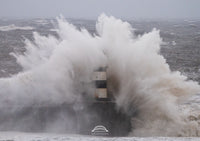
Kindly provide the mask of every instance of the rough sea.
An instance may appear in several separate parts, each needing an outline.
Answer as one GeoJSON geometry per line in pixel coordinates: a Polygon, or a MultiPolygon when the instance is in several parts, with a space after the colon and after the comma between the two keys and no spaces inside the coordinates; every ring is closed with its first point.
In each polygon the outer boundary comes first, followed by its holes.
{"type": "Polygon", "coordinates": [[[77,93],[83,91],[75,89],[79,82],[85,81],[89,81],[89,74],[97,67],[105,64],[110,66],[108,73],[111,79],[113,85],[112,89],[117,88],[116,101],[117,105],[130,115],[135,115],[136,111],[140,113],[132,119],[134,127],[128,137],[102,137],[95,137],[73,134],[54,133],[54,127],[60,131],[65,130],[58,127],[62,124],[59,117],[53,125],[49,124],[46,128],[45,133],[33,133],[17,132],[16,130],[21,128],[26,129],[21,124],[26,124],[26,120],[22,121],[19,126],[15,123],[8,123],[4,125],[0,125],[0,140],[33,141],[90,140],[109,140],[159,141],[199,141],[200,131],[200,42],[200,20],[139,20],[125,21],[101,15],[97,21],[80,19],[67,19],[62,18],[54,19],[0,19],[0,94],[1,98],[0,103],[0,109],[1,113],[19,112],[21,109],[10,108],[6,108],[11,105],[14,106],[19,105],[23,107],[46,104],[51,105],[67,103],[81,97],[77,93]],[[14,131],[5,131],[7,126],[12,127],[14,131]]]}

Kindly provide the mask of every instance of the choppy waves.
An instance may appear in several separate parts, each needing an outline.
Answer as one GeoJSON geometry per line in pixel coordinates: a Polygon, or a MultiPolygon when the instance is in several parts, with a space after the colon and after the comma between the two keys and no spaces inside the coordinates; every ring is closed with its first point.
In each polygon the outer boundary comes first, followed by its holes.
{"type": "MultiPolygon", "coordinates": [[[[133,29],[129,23],[122,21],[111,16],[101,15],[96,24],[96,34],[91,34],[83,27],[79,30],[73,25],[69,23],[63,18],[57,18],[58,26],[57,32],[59,39],[52,36],[45,37],[34,32],[34,42],[27,40],[25,42],[26,51],[24,54],[12,53],[16,57],[18,64],[22,65],[23,71],[9,78],[0,78],[0,110],[6,111],[6,105],[14,105],[29,106],[38,105],[53,105],[65,103],[73,103],[78,99],[80,100],[83,91],[88,91],[88,97],[93,97],[89,87],[80,87],[83,82],[91,82],[91,73],[100,66],[108,66],[108,77],[109,89],[113,92],[118,108],[122,109],[127,115],[132,116],[132,131],[129,136],[199,136],[199,127],[198,122],[189,120],[190,113],[179,110],[180,105],[184,104],[185,100],[189,97],[200,92],[200,87],[197,82],[187,80],[187,77],[178,72],[171,71],[165,59],[160,53],[160,47],[162,40],[158,30],[153,28],[151,32],[140,35],[135,35],[133,29]]],[[[48,123],[53,125],[63,123],[57,122],[55,123],[48,123]]]]}
{"type": "Polygon", "coordinates": [[[2,26],[0,27],[0,31],[6,31],[19,30],[32,30],[35,28],[28,26],[26,26],[20,27],[13,24],[11,25],[6,26],[2,26]]]}

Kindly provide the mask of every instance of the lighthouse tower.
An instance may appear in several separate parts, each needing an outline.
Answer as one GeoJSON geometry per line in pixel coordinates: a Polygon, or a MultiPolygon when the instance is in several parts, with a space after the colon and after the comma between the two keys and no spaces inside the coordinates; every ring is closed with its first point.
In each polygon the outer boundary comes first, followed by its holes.
{"type": "Polygon", "coordinates": [[[110,101],[110,100],[107,89],[107,67],[102,67],[98,68],[95,72],[94,70],[93,76],[93,80],[96,87],[94,95],[95,95],[96,100],[101,101],[110,101]]]}

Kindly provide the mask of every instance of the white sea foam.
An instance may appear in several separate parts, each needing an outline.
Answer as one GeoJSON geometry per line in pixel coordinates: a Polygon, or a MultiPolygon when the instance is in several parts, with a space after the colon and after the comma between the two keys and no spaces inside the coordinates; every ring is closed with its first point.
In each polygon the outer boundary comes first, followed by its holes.
{"type": "Polygon", "coordinates": [[[47,25],[48,23],[48,21],[44,19],[36,19],[38,20],[34,20],[34,22],[40,25],[47,25]]]}
{"type": "Polygon", "coordinates": [[[176,41],[172,41],[171,45],[172,44],[174,47],[176,45],[176,41]]]}
{"type": "MultiPolygon", "coordinates": [[[[82,28],[79,30],[74,26],[66,21],[62,18],[58,18],[58,31],[59,39],[52,36],[44,37],[34,32],[34,43],[26,40],[26,52],[22,55],[17,53],[13,54],[16,58],[18,63],[22,66],[24,71],[12,77],[0,79],[0,107],[6,107],[7,104],[16,105],[29,106],[41,104],[52,105],[66,103],[72,103],[81,97],[83,91],[88,91],[88,96],[93,97],[88,88],[82,87],[82,82],[87,83],[91,81],[91,73],[100,66],[108,65],[108,79],[109,89],[113,92],[118,108],[122,109],[127,114],[132,116],[132,131],[129,136],[198,136],[199,126],[187,120],[189,113],[185,112],[180,112],[178,108],[184,101],[187,97],[200,92],[200,88],[197,82],[192,81],[188,81],[186,77],[177,72],[172,72],[164,57],[160,53],[160,45],[162,41],[159,34],[159,30],[153,29],[152,31],[141,36],[137,36],[133,34],[133,30],[130,24],[122,21],[113,17],[108,17],[104,14],[99,17],[96,25],[97,35],[91,35],[86,29],[82,28]]],[[[60,124],[63,122],[55,122],[60,124]]]]}
{"type": "Polygon", "coordinates": [[[32,30],[35,28],[28,26],[26,26],[20,27],[13,24],[6,26],[2,26],[0,27],[0,31],[5,31],[18,30],[32,30]]]}
{"type": "Polygon", "coordinates": [[[0,132],[0,140],[9,141],[36,141],[34,140],[41,141],[61,141],[65,140],[70,141],[103,141],[125,141],[199,141],[199,138],[195,138],[173,137],[148,137],[144,138],[134,137],[111,137],[85,136],[71,134],[56,134],[38,133],[31,133],[13,132],[0,132]]]}

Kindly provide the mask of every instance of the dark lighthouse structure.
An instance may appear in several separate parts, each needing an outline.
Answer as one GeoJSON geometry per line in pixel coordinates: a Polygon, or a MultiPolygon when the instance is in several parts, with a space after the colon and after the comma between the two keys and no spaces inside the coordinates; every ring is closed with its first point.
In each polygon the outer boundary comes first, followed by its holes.
{"type": "MultiPolygon", "coordinates": [[[[63,130],[59,132],[68,133],[74,133],[87,135],[91,135],[91,132],[96,126],[101,125],[98,127],[105,127],[109,132],[109,136],[124,136],[128,135],[128,134],[131,129],[130,117],[125,114],[121,111],[116,108],[115,100],[112,94],[108,90],[109,85],[107,79],[107,67],[99,67],[92,75],[92,82],[89,84],[85,84],[89,87],[95,88],[91,93],[93,97],[87,98],[87,96],[83,93],[82,97],[86,99],[82,101],[72,102],[71,104],[67,103],[56,105],[35,105],[27,107],[16,105],[15,108],[20,109],[14,112],[1,112],[0,119],[0,127],[0,131],[8,131],[12,130],[16,131],[39,132],[48,131],[49,124],[54,123],[58,118],[60,125],[63,130]],[[13,125],[17,125],[14,128],[13,125]]],[[[11,109],[14,107],[6,107],[11,109]]]]}
{"type": "Polygon", "coordinates": [[[127,136],[131,129],[130,117],[129,117],[121,111],[116,108],[116,106],[114,98],[109,92],[107,88],[108,84],[107,77],[107,67],[99,67],[98,69],[94,71],[92,79],[95,86],[95,90],[94,95],[95,100],[91,103],[87,104],[87,106],[79,112],[78,120],[79,128],[78,130],[80,134],[85,134],[90,135],[93,128],[98,125],[102,125],[108,129],[110,137],[111,136],[127,136]],[[85,118],[84,114],[85,115],[87,113],[91,114],[85,118]]]}

